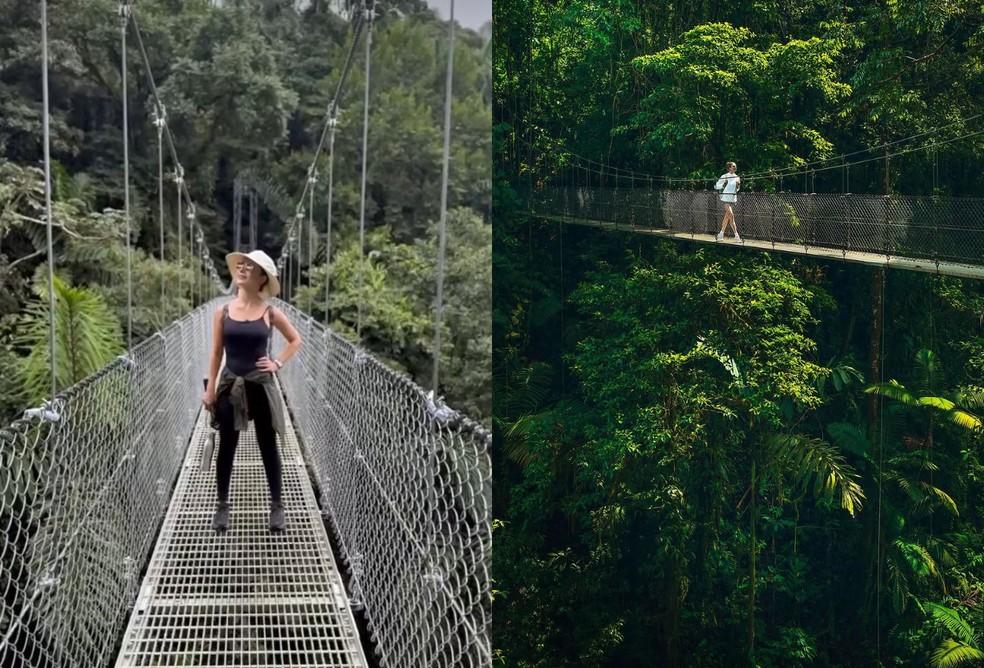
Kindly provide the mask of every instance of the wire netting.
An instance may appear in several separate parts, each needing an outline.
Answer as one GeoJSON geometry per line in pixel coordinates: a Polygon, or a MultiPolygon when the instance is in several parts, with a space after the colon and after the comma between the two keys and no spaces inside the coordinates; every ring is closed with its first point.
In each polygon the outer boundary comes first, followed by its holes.
{"type": "Polygon", "coordinates": [[[38,411],[30,411],[0,432],[0,588],[4,593],[0,617],[0,665],[42,667],[107,666],[111,661],[137,592],[141,570],[145,566],[169,500],[200,403],[202,371],[206,365],[210,308],[207,303],[135,347],[129,358],[120,357],[96,373],[64,391],[38,411]]]}
{"type": "MultiPolygon", "coordinates": [[[[764,192],[742,192],[733,206],[739,232],[743,238],[880,255],[976,265],[984,264],[984,198],[970,197],[764,192]]],[[[632,228],[647,228],[692,234],[713,235],[719,230],[724,208],[715,192],[648,188],[643,182],[623,179],[623,187],[597,187],[574,185],[548,186],[532,191],[531,205],[533,213],[605,222],[632,228]]]]}
{"type": "Polygon", "coordinates": [[[309,466],[320,487],[322,508],[328,515],[350,576],[350,593],[354,604],[364,610],[383,667],[491,666],[490,633],[491,596],[488,572],[491,546],[491,434],[476,423],[435,401],[414,383],[296,309],[280,304],[305,341],[300,351],[279,374],[309,466]]]}

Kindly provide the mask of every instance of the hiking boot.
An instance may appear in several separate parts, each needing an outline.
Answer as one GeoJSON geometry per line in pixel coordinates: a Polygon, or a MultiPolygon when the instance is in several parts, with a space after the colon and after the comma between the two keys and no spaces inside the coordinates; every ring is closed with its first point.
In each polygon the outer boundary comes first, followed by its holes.
{"type": "Polygon", "coordinates": [[[228,502],[219,502],[212,520],[212,528],[218,532],[225,532],[229,527],[229,516],[230,508],[228,502]]]}
{"type": "Polygon", "coordinates": [[[285,529],[285,515],[283,506],[281,502],[275,502],[271,504],[270,521],[270,530],[274,532],[283,532],[285,529]]]}

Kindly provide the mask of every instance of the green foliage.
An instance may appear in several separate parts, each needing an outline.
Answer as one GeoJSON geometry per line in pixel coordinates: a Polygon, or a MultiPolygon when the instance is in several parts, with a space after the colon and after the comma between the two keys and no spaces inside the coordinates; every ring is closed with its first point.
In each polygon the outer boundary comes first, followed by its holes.
{"type": "Polygon", "coordinates": [[[643,157],[696,151],[712,159],[700,168],[713,174],[728,155],[744,161],[751,145],[759,149],[748,160],[753,168],[764,158],[786,165],[801,160],[800,155],[812,158],[827,156],[834,146],[813,126],[825,117],[814,118],[814,112],[836,104],[852,91],[849,85],[840,81],[835,62],[841,52],[840,40],[814,38],[769,44],[763,51],[752,46],[752,31],[726,23],[705,23],[682,34],[674,45],[653,55],[638,56],[631,62],[652,90],[640,100],[640,111],[631,119],[629,127],[638,132],[641,141],[640,152],[643,157]],[[751,138],[736,131],[753,113],[761,134],[751,138]],[[761,146],[769,147],[762,157],[761,146]]]}
{"type": "MultiPolygon", "coordinates": [[[[981,97],[980,3],[845,3],[833,2],[672,3],[496,0],[494,54],[495,282],[493,296],[495,512],[503,527],[495,533],[496,632],[499,666],[786,666],[911,665],[963,659],[978,665],[977,648],[924,613],[928,602],[957,609],[972,629],[981,627],[984,584],[984,528],[980,417],[984,411],[984,292],[980,282],[888,271],[883,314],[875,310],[871,269],[823,260],[773,256],[558,225],[528,216],[529,187],[567,176],[571,153],[636,172],[682,177],[717,176],[729,158],[747,173],[797,167],[810,160],[866,149],[952,122],[946,137],[976,131],[981,97]],[[884,336],[875,338],[873,320],[884,315],[884,336]]],[[[817,192],[931,193],[929,156],[917,151],[889,162],[816,173],[817,192]]],[[[984,172],[976,168],[984,145],[979,135],[940,148],[935,194],[976,195],[984,189],[984,172]]],[[[759,178],[747,187],[798,189],[814,184],[759,178]]]]}
{"type": "Polygon", "coordinates": [[[933,653],[930,659],[933,668],[954,668],[958,666],[979,664],[984,658],[984,652],[975,647],[962,642],[951,639],[945,639],[933,653]]]}
{"type": "Polygon", "coordinates": [[[814,495],[820,498],[834,499],[840,507],[853,516],[860,511],[864,498],[856,473],[847,465],[844,457],[837,448],[819,439],[784,435],[773,437],[770,443],[777,465],[788,470],[793,481],[807,488],[812,480],[814,495]]]}
{"type": "MultiPolygon", "coordinates": [[[[351,38],[350,24],[320,1],[301,6],[252,0],[224,2],[147,2],[134,7],[143,41],[203,232],[219,266],[231,241],[232,183],[237,176],[260,194],[258,245],[275,258],[280,254],[285,220],[292,220],[329,100],[335,92],[351,38]]],[[[387,237],[367,264],[364,294],[356,294],[357,224],[360,214],[362,67],[358,54],[341,99],[334,160],[333,243],[339,254],[334,288],[340,288],[332,320],[346,334],[353,328],[357,303],[367,301],[367,345],[428,386],[433,312],[434,222],[439,215],[447,39],[446,25],[421,1],[384,3],[373,36],[367,225],[372,239],[387,237]]],[[[55,266],[64,279],[99,293],[120,323],[128,322],[126,222],[123,215],[118,2],[68,0],[49,7],[55,266]]],[[[488,39],[470,30],[456,31],[450,187],[449,266],[442,393],[455,408],[487,421],[490,413],[488,298],[489,289],[490,69],[488,39]]],[[[30,298],[32,276],[47,257],[43,185],[37,112],[38,7],[0,0],[0,253],[0,314],[19,313],[30,298]]],[[[166,145],[163,222],[158,211],[157,132],[152,124],[153,98],[133,29],[128,33],[128,70],[134,342],[144,338],[203,300],[201,267],[191,257],[186,223],[179,243],[172,159],[166,145]]],[[[312,226],[304,225],[301,257],[316,280],[320,273],[328,194],[325,161],[319,167],[312,226]]],[[[14,405],[17,385],[0,384],[0,405],[14,405]]],[[[294,302],[306,307],[304,295],[292,295],[294,302]]]]}
{"type": "Polygon", "coordinates": [[[944,397],[928,396],[916,396],[910,392],[898,382],[893,380],[886,383],[877,383],[865,389],[865,392],[887,397],[908,406],[923,407],[931,409],[943,418],[965,429],[978,429],[982,427],[981,419],[970,413],[960,409],[950,400],[944,397]]]}
{"type": "MultiPolygon", "coordinates": [[[[359,250],[356,239],[332,250],[328,303],[332,329],[354,338],[361,303],[363,343],[393,366],[411,375],[420,385],[430,388],[433,354],[437,245],[436,223],[429,224],[422,238],[413,243],[399,243],[388,228],[375,228],[366,237],[366,259],[362,264],[363,291],[359,293],[359,250]]],[[[491,413],[491,380],[490,376],[491,338],[489,319],[475,316],[491,309],[491,227],[471,211],[463,208],[448,212],[440,393],[456,408],[487,422],[491,413]]],[[[325,312],[325,271],[323,266],[311,272],[311,285],[300,288],[293,303],[323,321],[325,312]]]]}
{"type": "Polygon", "coordinates": [[[932,668],[948,668],[970,664],[971,666],[984,660],[984,653],[978,648],[979,640],[977,634],[963,618],[956,609],[930,602],[925,602],[922,606],[931,616],[934,621],[953,637],[944,639],[931,655],[930,660],[932,668]]]}
{"type": "MultiPolygon", "coordinates": [[[[56,276],[54,283],[55,297],[54,315],[55,325],[55,376],[57,387],[62,389],[75,383],[101,368],[123,350],[119,323],[100,296],[85,288],[72,287],[56,276]]],[[[47,286],[38,283],[36,288],[37,300],[28,305],[20,322],[14,344],[28,351],[23,370],[24,387],[30,404],[36,405],[50,395],[49,321],[51,308],[49,304],[47,286]]]]}

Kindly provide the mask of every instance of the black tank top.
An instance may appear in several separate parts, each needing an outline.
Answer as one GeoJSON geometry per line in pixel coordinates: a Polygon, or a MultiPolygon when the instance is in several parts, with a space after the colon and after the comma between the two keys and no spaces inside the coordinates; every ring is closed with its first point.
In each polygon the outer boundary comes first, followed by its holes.
{"type": "Polygon", "coordinates": [[[262,316],[256,320],[238,321],[230,318],[227,304],[223,309],[224,314],[223,329],[223,341],[226,357],[226,366],[232,373],[241,376],[256,370],[258,359],[267,355],[267,346],[271,331],[271,327],[266,324],[264,317],[269,309],[269,305],[262,316]]]}

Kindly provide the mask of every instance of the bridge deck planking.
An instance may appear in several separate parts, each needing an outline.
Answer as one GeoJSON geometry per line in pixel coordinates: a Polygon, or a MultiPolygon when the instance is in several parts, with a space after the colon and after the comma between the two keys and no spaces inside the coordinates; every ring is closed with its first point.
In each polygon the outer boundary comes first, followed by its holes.
{"type": "Polygon", "coordinates": [[[117,668],[144,666],[296,666],[345,667],[366,665],[356,625],[290,421],[282,444],[283,496],[287,519],[287,532],[275,535],[268,531],[269,493],[253,427],[242,434],[237,451],[231,491],[231,527],[225,535],[217,535],[210,526],[215,500],[214,458],[209,471],[199,470],[208,433],[207,414],[200,414],[154,553],[134,607],[116,664],[117,668]]]}
{"type": "Polygon", "coordinates": [[[649,228],[569,216],[537,213],[537,217],[564,223],[696,242],[745,247],[763,251],[773,251],[862,264],[975,279],[984,279],[984,266],[979,266],[949,262],[888,255],[868,252],[837,249],[786,242],[776,242],[743,237],[741,242],[736,242],[731,236],[717,242],[715,235],[677,231],[671,229],[649,228]]]}

